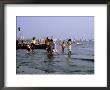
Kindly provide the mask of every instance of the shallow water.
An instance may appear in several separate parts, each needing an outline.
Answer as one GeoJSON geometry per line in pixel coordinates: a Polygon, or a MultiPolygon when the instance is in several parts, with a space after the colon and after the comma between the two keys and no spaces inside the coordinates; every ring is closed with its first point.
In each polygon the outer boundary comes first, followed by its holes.
{"type": "Polygon", "coordinates": [[[72,54],[73,55],[69,56],[68,57],[67,50],[66,48],[64,53],[61,52],[61,49],[58,45],[57,51],[58,49],[58,54],[56,54],[53,56],[51,56],[47,55],[47,54],[46,50],[42,49],[37,49],[36,48],[35,53],[32,53],[28,54],[27,55],[26,50],[20,49],[16,51],[16,73],[19,74],[94,74],[94,42],[84,42],[82,43],[84,44],[80,45],[73,44],[72,53],[72,54]]]}

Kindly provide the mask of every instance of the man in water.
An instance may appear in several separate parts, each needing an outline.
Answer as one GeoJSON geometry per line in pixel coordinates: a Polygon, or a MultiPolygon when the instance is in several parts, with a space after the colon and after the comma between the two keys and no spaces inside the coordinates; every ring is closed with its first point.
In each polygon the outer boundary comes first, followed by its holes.
{"type": "Polygon", "coordinates": [[[68,51],[68,55],[71,55],[72,47],[72,43],[71,39],[68,39],[67,45],[68,51]]]}
{"type": "Polygon", "coordinates": [[[37,42],[35,37],[34,36],[31,42],[31,46],[32,52],[33,52],[36,46],[36,44],[37,42]]]}

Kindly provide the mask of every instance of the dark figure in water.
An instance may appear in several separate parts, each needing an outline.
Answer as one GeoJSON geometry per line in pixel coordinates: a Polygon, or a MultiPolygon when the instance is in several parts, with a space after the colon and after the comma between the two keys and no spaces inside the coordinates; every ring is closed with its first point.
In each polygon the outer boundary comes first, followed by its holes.
{"type": "Polygon", "coordinates": [[[33,53],[36,46],[36,38],[34,36],[31,42],[31,47],[33,53]]]}
{"type": "Polygon", "coordinates": [[[64,40],[61,45],[62,51],[62,53],[64,53],[65,45],[64,40]]]}
{"type": "Polygon", "coordinates": [[[54,46],[53,40],[52,38],[50,41],[51,51],[52,54],[54,47],[53,44],[54,46]]]}
{"type": "Polygon", "coordinates": [[[19,47],[19,42],[20,41],[16,40],[16,49],[20,48],[19,47]]]}
{"type": "Polygon", "coordinates": [[[50,43],[47,47],[47,50],[48,54],[51,54],[51,47],[50,43]]]}
{"type": "Polygon", "coordinates": [[[54,59],[54,56],[55,55],[51,54],[46,55],[49,56],[47,57],[53,61],[54,59]]]}
{"type": "Polygon", "coordinates": [[[48,36],[45,41],[46,49],[48,51],[50,39],[48,39],[48,36]]]}
{"type": "Polygon", "coordinates": [[[53,41],[54,40],[50,39],[49,38],[47,48],[46,49],[48,53],[48,54],[52,54],[53,52],[53,45],[52,47],[53,43],[53,41]]]}

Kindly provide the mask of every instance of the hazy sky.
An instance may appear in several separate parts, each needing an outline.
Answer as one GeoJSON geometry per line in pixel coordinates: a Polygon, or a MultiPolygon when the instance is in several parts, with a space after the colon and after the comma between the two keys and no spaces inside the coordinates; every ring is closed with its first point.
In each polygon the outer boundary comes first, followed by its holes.
{"type": "Polygon", "coordinates": [[[37,38],[49,37],[53,36],[55,38],[62,39],[66,39],[68,38],[75,39],[73,38],[78,39],[84,37],[84,38],[89,39],[94,38],[94,17],[92,16],[84,16],[86,17],[79,16],[75,17],[77,16],[70,16],[72,17],[68,16],[69,17],[65,16],[66,17],[58,16],[60,17],[54,16],[55,17],[51,16],[39,16],[41,17],[37,16],[35,16],[29,17],[31,16],[26,17],[22,16],[18,16],[16,17],[17,27],[17,34],[18,36],[20,32],[21,33],[23,34],[25,39],[31,38],[30,39],[34,36],[37,38]],[[18,31],[18,27],[20,27],[21,31],[18,31]]]}

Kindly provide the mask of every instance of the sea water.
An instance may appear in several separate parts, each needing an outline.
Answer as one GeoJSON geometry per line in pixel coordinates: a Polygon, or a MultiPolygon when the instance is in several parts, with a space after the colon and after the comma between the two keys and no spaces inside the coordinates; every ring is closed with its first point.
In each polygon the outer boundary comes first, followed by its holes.
{"type": "Polygon", "coordinates": [[[27,53],[25,49],[20,49],[16,50],[16,74],[94,74],[94,61],[95,63],[94,56],[94,42],[92,41],[85,41],[87,42],[82,42],[82,44],[79,44],[73,43],[72,48],[72,54],[70,55],[68,55],[68,50],[66,47],[64,53],[62,53],[61,48],[62,47],[58,45],[60,44],[57,44],[57,48],[58,54],[56,53],[52,56],[48,55],[45,49],[35,49],[34,53],[27,53]]]}

